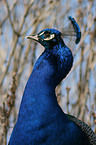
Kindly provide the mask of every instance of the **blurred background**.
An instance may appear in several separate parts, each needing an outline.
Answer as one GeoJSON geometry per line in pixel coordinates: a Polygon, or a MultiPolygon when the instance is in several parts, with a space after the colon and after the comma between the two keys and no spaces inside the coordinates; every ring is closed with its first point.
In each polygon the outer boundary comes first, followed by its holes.
{"type": "Polygon", "coordinates": [[[48,27],[49,28],[56,28],[62,32],[64,27],[65,29],[67,24],[66,18],[70,15],[75,18],[81,29],[82,35],[80,43],[76,46],[73,39],[70,41],[64,40],[66,44],[70,47],[74,56],[74,60],[73,67],[66,79],[64,79],[56,89],[57,98],[58,102],[66,114],[67,113],[73,115],[82,120],[86,122],[93,130],[96,134],[96,72],[96,1],[94,0],[45,0],[0,0],[0,145],[6,145],[8,142],[13,128],[17,118],[21,100],[25,86],[35,63],[37,59],[40,55],[44,49],[41,45],[34,42],[30,40],[26,40],[25,36],[37,33],[43,29],[48,27]]]}

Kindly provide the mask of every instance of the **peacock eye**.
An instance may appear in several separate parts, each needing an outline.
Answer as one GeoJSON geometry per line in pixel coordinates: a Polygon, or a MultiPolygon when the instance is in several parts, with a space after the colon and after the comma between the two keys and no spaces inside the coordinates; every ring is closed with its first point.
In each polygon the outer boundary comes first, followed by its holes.
{"type": "Polygon", "coordinates": [[[50,37],[50,33],[46,32],[48,33],[44,33],[45,38],[46,37],[50,37]]]}

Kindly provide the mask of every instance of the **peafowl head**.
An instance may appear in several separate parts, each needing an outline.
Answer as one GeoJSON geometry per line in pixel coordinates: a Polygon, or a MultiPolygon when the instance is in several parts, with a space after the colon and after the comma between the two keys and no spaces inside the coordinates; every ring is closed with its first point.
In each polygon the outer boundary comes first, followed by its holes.
{"type": "Polygon", "coordinates": [[[46,48],[50,48],[49,49],[51,48],[52,50],[53,46],[54,46],[61,42],[62,41],[63,42],[61,35],[61,32],[57,30],[48,28],[46,29],[44,29],[37,34],[35,35],[27,36],[26,38],[34,40],[38,42],[46,48]]]}
{"type": "Polygon", "coordinates": [[[25,38],[32,39],[38,42],[46,48],[52,49],[54,46],[59,44],[61,43],[65,44],[64,43],[62,38],[63,37],[69,36],[76,37],[75,43],[78,44],[80,41],[81,37],[81,33],[79,25],[77,23],[73,17],[69,16],[68,15],[68,20],[69,20],[71,25],[70,25],[69,24],[69,29],[67,30],[68,32],[66,33],[66,30],[63,30],[63,32],[61,35],[61,32],[57,30],[48,28],[41,31],[37,34],[36,35],[28,36],[25,38]],[[73,29],[70,31],[71,26],[72,26],[73,29]],[[61,36],[62,35],[62,37],[61,36]]]}

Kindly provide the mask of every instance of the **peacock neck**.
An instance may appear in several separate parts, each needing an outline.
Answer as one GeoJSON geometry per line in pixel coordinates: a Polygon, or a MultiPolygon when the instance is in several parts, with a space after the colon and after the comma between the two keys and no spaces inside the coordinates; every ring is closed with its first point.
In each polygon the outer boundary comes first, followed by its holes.
{"type": "Polygon", "coordinates": [[[35,65],[32,73],[28,81],[24,92],[23,97],[21,104],[19,115],[19,117],[23,118],[23,120],[27,118],[29,120],[33,120],[37,118],[41,118],[41,116],[45,119],[47,119],[47,114],[49,114],[49,118],[50,118],[57,114],[60,110],[60,108],[57,102],[56,96],[55,93],[55,88],[58,84],[68,73],[71,68],[73,60],[72,54],[68,47],[67,47],[60,45],[60,49],[56,46],[52,49],[50,51],[47,49],[44,51],[37,61],[35,65]],[[56,52],[57,50],[58,52],[58,53],[56,52]]]}

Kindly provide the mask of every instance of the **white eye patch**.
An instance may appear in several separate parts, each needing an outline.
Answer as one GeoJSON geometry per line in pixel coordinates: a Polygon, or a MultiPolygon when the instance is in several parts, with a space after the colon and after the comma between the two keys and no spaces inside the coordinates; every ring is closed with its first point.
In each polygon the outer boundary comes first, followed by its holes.
{"type": "Polygon", "coordinates": [[[45,33],[43,32],[38,35],[40,36],[44,34],[45,33]]]}
{"type": "Polygon", "coordinates": [[[47,41],[53,39],[55,36],[55,34],[50,34],[50,36],[46,38],[42,39],[47,41]]]}

